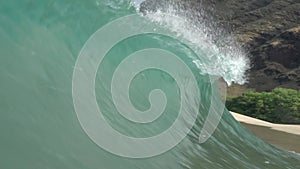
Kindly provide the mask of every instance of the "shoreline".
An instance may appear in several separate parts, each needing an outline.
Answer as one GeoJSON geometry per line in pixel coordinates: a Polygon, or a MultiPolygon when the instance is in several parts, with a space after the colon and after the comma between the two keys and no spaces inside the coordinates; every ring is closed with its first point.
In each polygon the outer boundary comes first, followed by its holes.
{"type": "Polygon", "coordinates": [[[280,148],[289,151],[293,152],[300,153],[300,125],[290,125],[276,124],[257,119],[236,113],[232,112],[230,112],[234,118],[238,121],[246,128],[256,136],[267,142],[280,148]]]}
{"type": "Polygon", "coordinates": [[[272,123],[258,119],[247,116],[240,114],[232,112],[230,112],[235,119],[240,122],[252,125],[262,126],[263,127],[267,127],[273,130],[284,132],[291,134],[299,135],[300,137],[300,125],[294,125],[276,124],[272,123]]]}

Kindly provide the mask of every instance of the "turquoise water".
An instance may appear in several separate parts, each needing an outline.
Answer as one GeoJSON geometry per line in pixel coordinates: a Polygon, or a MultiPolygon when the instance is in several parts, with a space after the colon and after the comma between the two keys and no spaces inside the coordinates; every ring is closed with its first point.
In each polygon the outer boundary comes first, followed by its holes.
{"type": "MultiPolygon", "coordinates": [[[[129,5],[129,1],[119,0],[83,1],[75,0],[7,1],[1,0],[0,5],[0,112],[0,168],[7,169],[31,169],[35,168],[54,169],[129,169],[139,168],[148,169],[160,168],[164,169],[199,168],[212,169],[223,168],[230,169],[234,168],[241,169],[267,168],[278,169],[288,168],[295,169],[300,168],[300,159],[299,155],[281,150],[262,141],[251,134],[245,129],[225,110],[219,125],[211,137],[204,143],[200,144],[198,140],[199,133],[207,116],[210,105],[211,89],[217,87],[210,83],[208,75],[199,73],[199,68],[193,62],[194,53],[190,48],[173,38],[151,34],[131,37],[121,42],[109,51],[98,69],[95,84],[96,99],[99,106],[104,109],[103,113],[108,123],[121,133],[133,137],[150,137],[162,132],[169,128],[178,116],[181,91],[171,75],[155,69],[149,69],[142,72],[133,79],[129,92],[131,102],[138,110],[145,111],[151,106],[148,100],[148,96],[151,91],[158,88],[164,91],[168,101],[161,117],[148,125],[133,123],[120,115],[113,104],[109,88],[113,73],[115,69],[127,55],[145,48],[158,48],[170,51],[178,56],[191,70],[196,79],[201,98],[201,104],[195,124],[187,136],[180,143],[170,150],[153,157],[136,159],[121,157],[101,148],[92,140],[87,135],[80,124],[73,104],[72,87],[73,74],[77,58],[84,45],[93,33],[111,21],[123,16],[136,13],[135,9],[129,5]]],[[[112,144],[121,144],[116,140],[111,140],[112,144]]],[[[156,145],[148,148],[153,149],[156,145]]]]}

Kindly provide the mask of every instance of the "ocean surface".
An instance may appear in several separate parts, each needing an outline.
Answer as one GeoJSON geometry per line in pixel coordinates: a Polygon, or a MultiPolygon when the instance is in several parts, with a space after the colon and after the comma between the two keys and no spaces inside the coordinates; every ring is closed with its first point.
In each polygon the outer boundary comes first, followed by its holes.
{"type": "Polygon", "coordinates": [[[218,84],[221,77],[228,85],[233,82],[242,84],[247,81],[245,71],[249,68],[246,53],[232,38],[207,20],[201,22],[201,15],[195,23],[192,15],[172,5],[156,10],[146,10],[140,13],[139,8],[141,1],[117,0],[42,0],[38,1],[26,0],[1,0],[0,6],[0,169],[189,169],[300,169],[300,156],[294,153],[282,150],[271,145],[254,136],[232,117],[223,104],[224,85],[218,84]]]}

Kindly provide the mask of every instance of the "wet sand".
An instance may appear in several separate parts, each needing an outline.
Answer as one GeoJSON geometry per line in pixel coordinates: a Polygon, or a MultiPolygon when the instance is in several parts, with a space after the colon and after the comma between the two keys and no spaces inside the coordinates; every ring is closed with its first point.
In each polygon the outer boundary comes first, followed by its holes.
{"type": "Polygon", "coordinates": [[[287,125],[275,124],[261,120],[260,120],[246,116],[231,112],[235,119],[238,121],[250,131],[255,135],[264,140],[278,147],[283,149],[300,153],[300,125],[287,125]]]}

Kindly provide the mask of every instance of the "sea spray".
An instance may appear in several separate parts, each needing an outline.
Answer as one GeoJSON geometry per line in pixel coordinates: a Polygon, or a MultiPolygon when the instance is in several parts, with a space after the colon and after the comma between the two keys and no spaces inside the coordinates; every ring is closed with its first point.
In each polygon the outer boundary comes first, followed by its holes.
{"type": "Polygon", "coordinates": [[[201,73],[207,73],[218,77],[222,77],[227,83],[229,85],[233,82],[239,84],[245,84],[247,80],[246,72],[250,66],[246,50],[237,42],[233,35],[228,33],[221,27],[217,27],[217,24],[213,17],[209,17],[204,10],[187,10],[185,6],[182,3],[173,1],[161,2],[154,1],[146,2],[143,7],[142,1],[133,1],[134,4],[146,18],[153,22],[158,23],[162,26],[177,34],[178,39],[183,39],[196,50],[203,53],[202,57],[206,57],[207,59],[205,63],[194,57],[193,61],[201,71],[201,73]],[[154,7],[151,3],[155,3],[154,7]],[[142,3],[142,9],[140,7],[142,3]]]}

